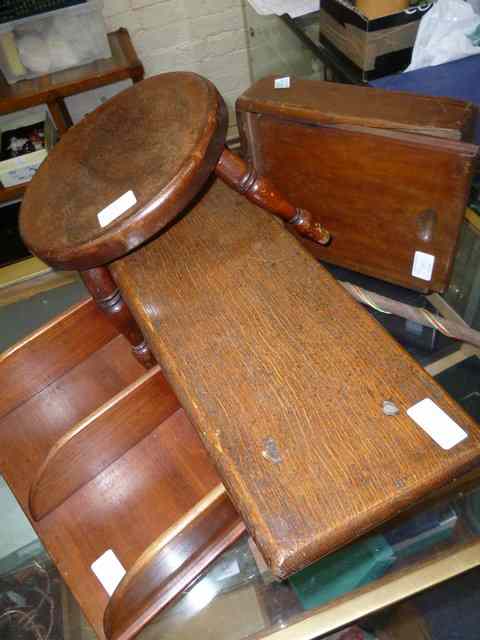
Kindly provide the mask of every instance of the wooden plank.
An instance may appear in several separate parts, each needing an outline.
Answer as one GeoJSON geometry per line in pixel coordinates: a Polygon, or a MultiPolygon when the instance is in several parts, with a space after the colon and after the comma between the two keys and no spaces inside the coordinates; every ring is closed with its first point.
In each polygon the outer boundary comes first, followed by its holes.
{"type": "Polygon", "coordinates": [[[8,187],[0,187],[0,201],[1,203],[19,199],[23,196],[28,183],[24,183],[8,187]]]}
{"type": "Polygon", "coordinates": [[[86,299],[73,307],[0,355],[0,366],[2,373],[2,393],[0,399],[0,417],[14,409],[74,367],[117,335],[116,331],[91,299],[86,299]]]}
{"type": "Polygon", "coordinates": [[[444,97],[425,96],[364,86],[290,78],[290,86],[287,91],[274,88],[274,75],[257,81],[238,98],[236,106],[238,111],[256,113],[290,120],[297,123],[323,125],[355,125],[384,130],[423,135],[460,141],[472,141],[476,109],[471,102],[444,97]]]}
{"type": "Polygon", "coordinates": [[[112,265],[116,281],[143,330],[160,365],[212,457],[232,499],[273,572],[283,578],[397,514],[465,470],[480,458],[480,431],[474,422],[273,218],[216,182],[198,203],[176,226],[144,247],[112,265]],[[428,397],[468,433],[467,439],[446,452],[405,413],[411,406],[428,397]],[[395,416],[384,412],[384,401],[392,401],[399,410],[395,416]]]}
{"type": "Polygon", "coordinates": [[[305,247],[319,259],[421,291],[443,291],[448,285],[479,147],[466,142],[472,139],[475,109],[471,103],[456,100],[292,78],[290,89],[283,91],[274,90],[273,78],[267,78],[256,83],[237,100],[238,121],[242,136],[244,154],[258,175],[269,179],[296,206],[308,212],[331,232],[331,241],[327,247],[302,239],[305,247]],[[433,259],[432,271],[420,273],[414,268],[414,259],[426,253],[433,259]]]}
{"type": "Polygon", "coordinates": [[[138,379],[146,370],[130,355],[128,342],[122,337],[118,336],[92,354],[0,419],[0,471],[7,481],[29,517],[28,501],[30,489],[36,475],[52,448],[71,427],[82,420],[138,379]]]}
{"type": "Polygon", "coordinates": [[[152,431],[179,408],[178,401],[157,366],[135,381],[71,429],[53,446],[48,455],[31,487],[29,503],[32,516],[35,520],[41,519],[85,484],[95,477],[152,431]]]}
{"type": "Polygon", "coordinates": [[[226,494],[224,487],[221,484],[211,491],[176,523],[159,537],[140,557],[123,579],[112,596],[105,613],[104,621],[105,635],[110,640],[127,640],[137,634],[139,630],[171,602],[173,598],[190,584],[211,561],[244,533],[246,527],[226,494]]]}

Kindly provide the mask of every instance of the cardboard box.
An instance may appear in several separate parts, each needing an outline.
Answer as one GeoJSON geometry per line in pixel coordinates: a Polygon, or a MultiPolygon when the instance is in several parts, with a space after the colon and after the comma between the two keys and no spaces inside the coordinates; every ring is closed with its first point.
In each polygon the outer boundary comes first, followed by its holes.
{"type": "Polygon", "coordinates": [[[328,49],[332,51],[345,61],[352,63],[358,69],[361,80],[366,81],[381,77],[405,69],[410,62],[412,50],[421,17],[431,8],[432,2],[398,12],[371,19],[362,14],[359,9],[343,0],[321,0],[320,19],[320,41],[328,49]]]}

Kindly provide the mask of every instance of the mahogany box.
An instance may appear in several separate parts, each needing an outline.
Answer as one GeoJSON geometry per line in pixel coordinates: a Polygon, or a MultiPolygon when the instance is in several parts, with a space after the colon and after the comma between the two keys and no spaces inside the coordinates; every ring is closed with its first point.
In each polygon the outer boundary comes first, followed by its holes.
{"type": "Polygon", "coordinates": [[[476,110],[472,104],[447,98],[435,98],[366,87],[290,78],[288,88],[276,88],[276,78],[269,77],[257,82],[237,100],[237,113],[244,154],[257,173],[270,179],[298,207],[308,211],[331,232],[332,240],[326,247],[303,237],[303,245],[319,259],[420,291],[443,291],[448,284],[479,147],[470,143],[476,110]]]}

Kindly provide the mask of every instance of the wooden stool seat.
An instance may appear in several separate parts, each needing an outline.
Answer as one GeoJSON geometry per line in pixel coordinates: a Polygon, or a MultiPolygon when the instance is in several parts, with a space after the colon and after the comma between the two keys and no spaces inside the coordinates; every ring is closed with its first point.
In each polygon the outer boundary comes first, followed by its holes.
{"type": "Polygon", "coordinates": [[[223,100],[210,82],[192,73],[170,73],[151,78],[129,88],[89,115],[65,135],[51,152],[30,185],[22,206],[21,229],[23,238],[36,255],[57,268],[83,270],[109,262],[131,250],[159,231],[190,203],[214,168],[223,149],[227,120],[223,100]]]}

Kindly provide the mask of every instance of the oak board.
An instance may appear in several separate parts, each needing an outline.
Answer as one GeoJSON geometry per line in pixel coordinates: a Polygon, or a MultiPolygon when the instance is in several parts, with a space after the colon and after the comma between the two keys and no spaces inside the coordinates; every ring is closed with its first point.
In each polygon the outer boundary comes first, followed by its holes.
{"type": "Polygon", "coordinates": [[[480,431],[473,421],[283,228],[281,223],[216,181],[180,222],[144,247],[110,265],[112,273],[172,388],[200,435],[232,499],[273,572],[280,578],[291,574],[383,522],[470,467],[480,456],[480,431]],[[449,451],[445,451],[405,414],[408,407],[429,397],[468,433],[468,438],[449,451]],[[399,407],[398,415],[385,415],[382,404],[387,400],[399,407]]]}

